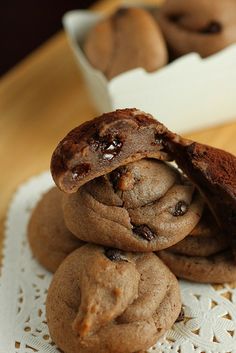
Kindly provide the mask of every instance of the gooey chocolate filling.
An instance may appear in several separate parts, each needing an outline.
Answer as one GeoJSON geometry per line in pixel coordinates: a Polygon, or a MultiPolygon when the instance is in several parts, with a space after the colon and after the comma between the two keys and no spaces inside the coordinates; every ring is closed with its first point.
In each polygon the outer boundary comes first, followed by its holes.
{"type": "Polygon", "coordinates": [[[100,136],[97,132],[90,140],[89,142],[92,149],[96,151],[100,151],[102,154],[102,158],[105,160],[110,160],[114,158],[120,151],[123,145],[123,143],[121,139],[118,134],[113,135],[109,134],[105,136],[100,136]]]}

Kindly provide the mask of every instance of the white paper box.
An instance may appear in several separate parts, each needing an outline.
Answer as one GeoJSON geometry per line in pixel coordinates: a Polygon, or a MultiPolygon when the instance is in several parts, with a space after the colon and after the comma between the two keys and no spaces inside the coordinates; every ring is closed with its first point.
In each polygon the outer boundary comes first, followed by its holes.
{"type": "Polygon", "coordinates": [[[218,53],[203,60],[197,53],[191,53],[180,58],[155,72],[148,73],[142,68],[134,69],[124,73],[108,81],[102,73],[91,66],[82,50],[81,46],[88,31],[94,24],[102,18],[101,14],[88,11],[71,11],[64,15],[63,24],[68,36],[73,51],[87,83],[91,96],[99,113],[110,111],[120,108],[135,107],[151,114],[176,132],[185,132],[223,123],[236,118],[236,43],[218,53]]]}

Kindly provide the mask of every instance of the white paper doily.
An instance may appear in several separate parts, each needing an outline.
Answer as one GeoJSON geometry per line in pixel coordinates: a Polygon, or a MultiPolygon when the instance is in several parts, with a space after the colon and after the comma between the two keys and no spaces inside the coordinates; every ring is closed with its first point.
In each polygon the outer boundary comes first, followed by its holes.
{"type": "MultiPolygon", "coordinates": [[[[58,353],[59,351],[50,339],[45,317],[45,301],[47,290],[52,276],[33,259],[27,243],[26,232],[28,220],[32,209],[43,193],[49,189],[53,184],[50,173],[46,172],[42,174],[32,178],[18,189],[12,200],[7,217],[2,274],[0,281],[0,353],[30,353],[34,352],[47,353],[58,353]]],[[[152,348],[147,352],[154,353],[236,353],[236,285],[220,285],[216,286],[196,284],[185,281],[180,281],[185,315],[184,321],[178,323],[152,348]]]]}

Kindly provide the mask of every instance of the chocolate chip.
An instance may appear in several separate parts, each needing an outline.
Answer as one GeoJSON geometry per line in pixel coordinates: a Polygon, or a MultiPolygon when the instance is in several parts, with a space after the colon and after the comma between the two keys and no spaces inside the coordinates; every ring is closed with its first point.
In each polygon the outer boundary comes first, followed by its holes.
{"type": "Polygon", "coordinates": [[[201,33],[206,34],[214,34],[218,33],[222,31],[222,25],[220,23],[215,21],[211,21],[207,26],[200,31],[201,33]]]}
{"type": "Polygon", "coordinates": [[[90,164],[86,163],[81,163],[83,164],[80,164],[73,168],[71,172],[72,172],[72,178],[73,180],[77,180],[84,177],[91,169],[91,168],[90,164]]]}
{"type": "Polygon", "coordinates": [[[102,149],[105,151],[112,153],[117,153],[118,149],[119,151],[122,146],[122,143],[118,137],[114,137],[114,138],[109,137],[109,138],[103,140],[102,149]]]}
{"type": "Polygon", "coordinates": [[[89,141],[89,143],[92,149],[96,151],[100,150],[102,154],[102,158],[105,160],[109,160],[113,159],[115,155],[117,155],[120,151],[123,145],[122,141],[121,140],[118,135],[108,135],[100,137],[98,133],[97,132],[89,141]]]}
{"type": "Polygon", "coordinates": [[[154,137],[154,141],[151,142],[151,145],[154,146],[158,146],[159,149],[164,152],[168,153],[168,149],[166,148],[167,146],[167,140],[166,142],[164,134],[155,133],[154,137]]]}
{"type": "Polygon", "coordinates": [[[97,151],[100,145],[99,139],[98,135],[95,135],[89,139],[88,143],[93,151],[97,151]]]}
{"type": "Polygon", "coordinates": [[[155,143],[159,145],[162,145],[163,143],[163,137],[161,135],[157,134],[155,134],[155,143]]]}
{"type": "Polygon", "coordinates": [[[183,307],[182,305],[181,310],[178,317],[175,322],[179,322],[183,321],[185,316],[183,307]]]}
{"type": "Polygon", "coordinates": [[[155,238],[155,234],[153,232],[147,225],[143,224],[141,225],[133,226],[133,232],[144,239],[148,241],[150,241],[154,239],[155,238]]]}
{"type": "Polygon", "coordinates": [[[126,170],[124,167],[119,167],[121,168],[118,168],[111,172],[109,176],[111,182],[115,191],[117,191],[119,188],[119,182],[121,177],[126,170]]]}
{"type": "Polygon", "coordinates": [[[173,211],[172,215],[177,217],[178,216],[182,216],[187,212],[188,208],[188,206],[186,202],[184,201],[179,201],[175,206],[174,213],[173,211]]]}
{"type": "Polygon", "coordinates": [[[168,16],[169,20],[173,22],[176,22],[180,21],[181,17],[183,17],[183,14],[173,14],[168,16]]]}
{"type": "Polygon", "coordinates": [[[112,261],[126,261],[125,257],[124,256],[120,250],[112,248],[107,248],[105,251],[105,256],[112,261]]]}

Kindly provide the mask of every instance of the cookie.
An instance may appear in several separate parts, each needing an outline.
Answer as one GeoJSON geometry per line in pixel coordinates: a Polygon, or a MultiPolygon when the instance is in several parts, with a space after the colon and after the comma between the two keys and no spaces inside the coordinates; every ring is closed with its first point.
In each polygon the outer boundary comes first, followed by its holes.
{"type": "Polygon", "coordinates": [[[134,161],[147,157],[153,157],[162,160],[169,160],[172,158],[165,152],[163,143],[162,136],[168,130],[151,116],[136,109],[124,109],[104,114],[99,117],[85,123],[70,131],[58,145],[53,153],[51,161],[51,170],[52,176],[57,186],[63,191],[67,193],[71,193],[75,192],[85,183],[99,176],[106,174],[119,167],[134,161]]]}
{"type": "Polygon", "coordinates": [[[173,57],[177,57],[192,52],[198,52],[202,57],[206,57],[219,51],[231,44],[236,42],[236,4],[235,0],[187,0],[167,0],[154,14],[162,30],[173,57]]]}
{"type": "Polygon", "coordinates": [[[223,251],[207,257],[203,257],[197,256],[193,257],[175,253],[167,250],[164,250],[158,253],[160,257],[164,262],[176,276],[182,278],[197,282],[204,283],[219,283],[232,282],[236,280],[236,265],[235,260],[233,256],[232,251],[229,250],[223,251]]]}
{"type": "Polygon", "coordinates": [[[185,180],[177,169],[163,162],[152,159],[143,159],[119,168],[109,174],[93,180],[81,187],[76,193],[63,195],[63,210],[65,222],[69,230],[81,239],[85,241],[118,248],[129,251],[154,251],[166,248],[178,242],[189,234],[199,221],[203,207],[203,200],[192,184],[185,180]]]}
{"type": "Polygon", "coordinates": [[[152,253],[144,254],[125,253],[115,249],[104,248],[94,245],[88,244],[76,250],[65,259],[55,274],[49,289],[46,304],[46,314],[50,335],[59,348],[67,353],[126,353],[144,350],[151,346],[174,324],[181,310],[180,294],[177,280],[174,276],[156,255],[152,253]]]}
{"type": "Polygon", "coordinates": [[[178,165],[192,182],[199,188],[206,201],[218,224],[223,231],[223,235],[228,238],[234,249],[236,245],[236,172],[236,157],[225,151],[209,146],[183,139],[178,142],[176,138],[169,141],[169,149],[172,149],[176,161],[178,165]]]}
{"type": "Polygon", "coordinates": [[[28,226],[28,240],[33,254],[40,264],[50,271],[55,272],[58,267],[67,255],[77,248],[84,244],[84,243],[74,236],[65,226],[61,204],[62,198],[62,193],[55,187],[45,193],[36,206],[31,216],[28,226]]]}
{"type": "Polygon", "coordinates": [[[150,72],[158,69],[166,64],[168,60],[166,45],[159,27],[155,22],[151,15],[146,10],[139,8],[121,8],[110,17],[98,22],[89,32],[85,40],[83,48],[86,55],[92,66],[103,72],[106,77],[110,79],[126,71],[136,68],[141,67],[150,72]]]}
{"type": "Polygon", "coordinates": [[[208,207],[206,207],[203,213],[203,215],[200,221],[188,236],[168,249],[170,251],[179,254],[190,256],[206,257],[215,254],[224,250],[228,248],[229,246],[228,242],[223,233],[223,232],[216,223],[208,207]]]}
{"type": "Polygon", "coordinates": [[[161,160],[175,160],[177,164],[203,195],[218,223],[224,231],[224,235],[228,236],[232,245],[236,247],[236,161],[236,157],[225,151],[186,139],[170,131],[162,124],[149,115],[136,109],[124,109],[105,114],[74,129],[59,143],[52,156],[51,165],[51,171],[55,182],[59,188],[67,193],[74,193],[84,184],[93,179],[111,172],[119,167],[144,158],[149,157],[161,160]]]}
{"type": "Polygon", "coordinates": [[[165,250],[158,252],[160,257],[172,271],[178,277],[198,282],[207,283],[218,283],[231,282],[236,280],[236,265],[229,247],[229,244],[222,231],[217,225],[208,208],[206,209],[201,220],[188,237],[175,245],[165,250]]]}

